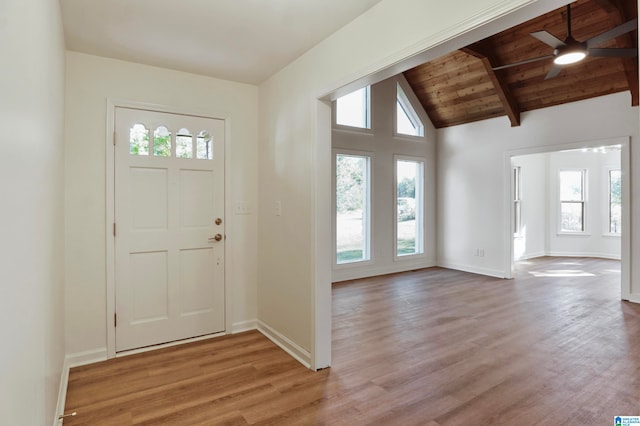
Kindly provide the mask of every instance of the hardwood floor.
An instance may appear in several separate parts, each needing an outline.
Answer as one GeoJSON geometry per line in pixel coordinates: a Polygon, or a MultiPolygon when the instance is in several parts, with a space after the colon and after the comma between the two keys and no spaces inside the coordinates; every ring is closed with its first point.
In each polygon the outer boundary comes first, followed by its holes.
{"type": "Polygon", "coordinates": [[[598,259],[566,258],[539,258],[519,265],[514,280],[503,280],[436,268],[334,284],[333,293],[333,368],[314,373],[303,367],[256,331],[139,354],[71,370],[65,412],[77,411],[77,417],[66,419],[63,425],[367,425],[610,425],[615,415],[640,415],[640,305],[620,301],[620,262],[598,259]]]}

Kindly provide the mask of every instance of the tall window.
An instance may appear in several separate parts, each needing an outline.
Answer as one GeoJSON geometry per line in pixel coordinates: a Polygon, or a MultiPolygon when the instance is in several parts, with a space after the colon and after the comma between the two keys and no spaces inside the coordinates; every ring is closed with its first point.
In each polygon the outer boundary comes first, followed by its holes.
{"type": "Polygon", "coordinates": [[[622,179],[621,170],[609,170],[609,232],[612,234],[621,234],[622,212],[622,179]]]}
{"type": "Polygon", "coordinates": [[[514,216],[514,236],[520,236],[522,233],[522,220],[521,197],[521,167],[513,167],[513,180],[514,202],[514,208],[513,212],[514,216]]]}
{"type": "Polygon", "coordinates": [[[370,260],[370,157],[361,155],[337,154],[335,158],[336,182],[335,194],[336,218],[336,264],[342,264],[370,260]]]}
{"type": "Polygon", "coordinates": [[[412,255],[424,253],[423,235],[424,221],[423,203],[424,191],[424,162],[420,161],[404,159],[396,159],[396,256],[412,255]]]}
{"type": "Polygon", "coordinates": [[[341,125],[369,129],[370,127],[370,87],[368,86],[350,93],[337,99],[336,104],[336,124],[341,125]]]}
{"type": "Polygon", "coordinates": [[[410,102],[400,84],[397,84],[396,116],[396,131],[398,134],[402,134],[414,136],[424,136],[424,126],[410,102]]]}
{"type": "Polygon", "coordinates": [[[560,201],[561,221],[560,232],[585,232],[585,184],[586,170],[562,170],[559,175],[560,179],[560,201]]]}

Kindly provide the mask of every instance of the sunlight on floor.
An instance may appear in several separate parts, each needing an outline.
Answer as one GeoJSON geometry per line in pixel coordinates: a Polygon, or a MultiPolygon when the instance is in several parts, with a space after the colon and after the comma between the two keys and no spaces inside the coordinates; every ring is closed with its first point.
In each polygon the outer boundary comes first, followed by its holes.
{"type": "Polygon", "coordinates": [[[593,274],[585,271],[579,270],[550,270],[548,271],[530,271],[529,273],[535,277],[587,277],[596,276],[593,274]]]}

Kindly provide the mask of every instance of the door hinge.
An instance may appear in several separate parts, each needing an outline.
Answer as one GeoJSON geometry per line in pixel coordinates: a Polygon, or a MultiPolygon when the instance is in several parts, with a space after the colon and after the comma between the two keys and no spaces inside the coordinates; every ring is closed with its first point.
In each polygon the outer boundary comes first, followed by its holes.
{"type": "Polygon", "coordinates": [[[117,327],[117,313],[114,313],[114,327],[117,327]]]}
{"type": "Polygon", "coordinates": [[[112,140],[114,147],[116,144],[116,133],[114,129],[113,136],[113,142],[112,140]]]}
{"type": "Polygon", "coordinates": [[[113,223],[113,235],[115,238],[116,234],[116,223],[113,223]]]}

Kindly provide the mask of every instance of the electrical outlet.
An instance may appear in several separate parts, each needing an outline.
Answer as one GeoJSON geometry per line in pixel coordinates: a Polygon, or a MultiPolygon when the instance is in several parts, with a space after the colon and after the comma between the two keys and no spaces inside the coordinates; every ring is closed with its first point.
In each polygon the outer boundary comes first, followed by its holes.
{"type": "Polygon", "coordinates": [[[282,214],[282,207],[281,200],[280,202],[279,200],[275,202],[275,215],[277,216],[281,216],[282,214]]]}

